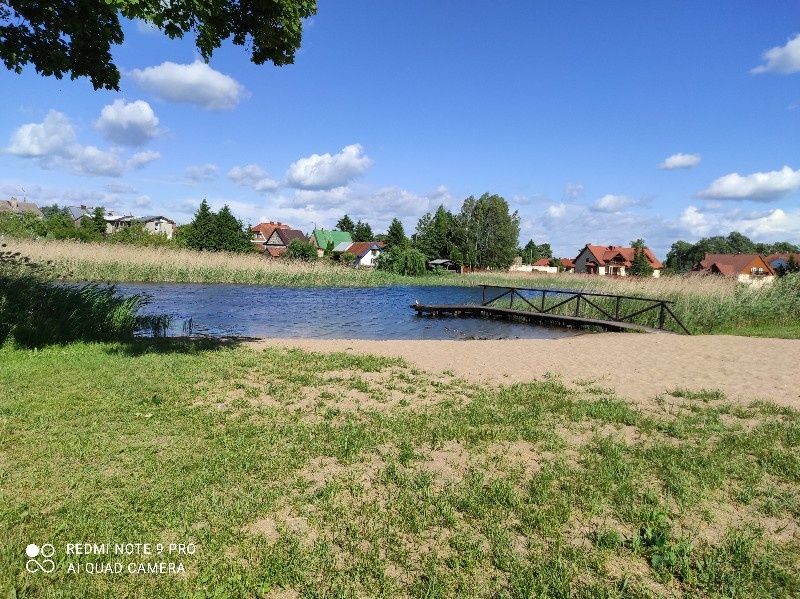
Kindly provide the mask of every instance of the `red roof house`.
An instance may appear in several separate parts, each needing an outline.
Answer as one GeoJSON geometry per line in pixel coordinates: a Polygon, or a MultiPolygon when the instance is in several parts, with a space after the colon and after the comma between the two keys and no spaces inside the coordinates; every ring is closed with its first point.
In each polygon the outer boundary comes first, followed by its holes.
{"type": "MultiPolygon", "coordinates": [[[[574,260],[575,273],[582,273],[603,275],[626,276],[633,263],[636,253],[636,248],[621,246],[603,246],[587,244],[574,260]]],[[[644,248],[644,253],[654,271],[653,276],[658,277],[663,265],[649,248],[644,248]]]]}

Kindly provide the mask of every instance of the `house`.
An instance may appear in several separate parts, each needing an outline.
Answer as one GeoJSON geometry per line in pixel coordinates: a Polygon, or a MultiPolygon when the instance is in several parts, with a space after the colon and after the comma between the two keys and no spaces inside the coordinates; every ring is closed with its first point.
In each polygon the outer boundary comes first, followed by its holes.
{"type": "Polygon", "coordinates": [[[4,200],[0,201],[0,213],[25,214],[32,214],[41,218],[43,214],[39,208],[35,203],[17,200],[16,198],[12,198],[9,200],[4,200]]]}
{"type": "Polygon", "coordinates": [[[761,254],[706,254],[704,258],[692,271],[704,274],[710,274],[736,278],[740,282],[757,287],[771,281],[775,278],[775,273],[766,259],[761,254]]]}
{"type": "Polygon", "coordinates": [[[292,228],[288,225],[277,221],[271,221],[267,222],[263,222],[251,227],[251,241],[254,245],[254,249],[261,251],[265,251],[265,245],[276,229],[285,229],[292,228]]]}
{"type": "Polygon", "coordinates": [[[541,258],[533,263],[531,266],[533,271],[537,272],[552,273],[558,273],[558,266],[551,266],[550,264],[551,258],[541,258]]]}
{"type": "MultiPolygon", "coordinates": [[[[106,223],[106,234],[112,234],[131,224],[136,218],[132,215],[124,215],[115,211],[104,209],[104,219],[106,223]]],[[[81,221],[85,218],[93,218],[96,208],[83,205],[78,206],[68,206],[67,211],[76,227],[80,227],[81,221]]]]}
{"type": "Polygon", "coordinates": [[[165,235],[167,239],[172,239],[172,238],[177,227],[175,221],[160,215],[152,215],[148,216],[134,218],[133,221],[141,223],[146,231],[152,234],[158,234],[165,235]]]}
{"type": "Polygon", "coordinates": [[[355,258],[353,265],[357,267],[374,267],[377,258],[383,250],[385,245],[383,242],[372,241],[368,242],[355,242],[351,243],[345,242],[341,242],[334,247],[333,252],[340,255],[346,253],[353,254],[355,258]]]}
{"type": "Polygon", "coordinates": [[[561,258],[560,261],[564,272],[572,273],[575,272],[575,265],[573,260],[568,258],[561,258]]]}
{"type": "Polygon", "coordinates": [[[330,248],[332,250],[338,245],[344,242],[353,243],[352,237],[349,232],[336,230],[314,229],[309,240],[312,245],[317,249],[318,257],[322,257],[326,249],[330,248]]]}
{"type": "Polygon", "coordinates": [[[289,244],[294,240],[306,241],[306,236],[302,231],[285,226],[281,226],[276,228],[263,245],[263,250],[265,254],[275,258],[282,256],[286,251],[289,244]]]}
{"type": "MultiPolygon", "coordinates": [[[[603,246],[587,244],[574,260],[574,272],[578,273],[619,276],[626,276],[633,263],[637,248],[611,245],[603,246]]],[[[653,277],[659,277],[663,265],[649,248],[644,248],[644,254],[653,269],[653,277]]]]}
{"type": "Polygon", "coordinates": [[[800,253],[791,254],[789,253],[773,253],[765,258],[766,261],[776,274],[786,272],[789,266],[791,256],[794,256],[794,264],[800,266],[800,253]]]}
{"type": "Polygon", "coordinates": [[[427,262],[428,269],[434,270],[439,269],[447,271],[453,271],[460,272],[461,268],[458,264],[451,260],[447,259],[435,259],[427,262]]]}

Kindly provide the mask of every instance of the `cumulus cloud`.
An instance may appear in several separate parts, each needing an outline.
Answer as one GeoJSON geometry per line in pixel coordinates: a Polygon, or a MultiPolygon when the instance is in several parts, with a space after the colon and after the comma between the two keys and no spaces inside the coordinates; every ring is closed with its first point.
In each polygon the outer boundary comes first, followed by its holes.
{"type": "Polygon", "coordinates": [[[280,186],[279,182],[271,178],[266,170],[255,164],[249,164],[242,166],[234,166],[228,173],[228,178],[232,181],[240,185],[248,187],[260,192],[271,192],[277,190],[280,186]]]}
{"type": "Polygon", "coordinates": [[[752,74],[758,74],[770,72],[786,74],[790,74],[800,71],[800,32],[793,37],[789,39],[785,45],[774,47],[764,52],[762,56],[764,63],[750,70],[752,74]]]}
{"type": "Polygon", "coordinates": [[[205,63],[198,60],[190,64],[179,64],[167,61],[160,65],[131,71],[130,75],[139,86],[161,99],[172,102],[195,104],[210,110],[223,110],[235,108],[246,95],[245,87],[231,77],[215,70],[205,63]]]}
{"type": "Polygon", "coordinates": [[[128,168],[135,169],[141,168],[150,163],[160,158],[161,156],[159,152],[155,151],[142,151],[134,154],[127,162],[128,168]]]}
{"type": "Polygon", "coordinates": [[[725,234],[733,230],[739,231],[759,241],[793,238],[800,236],[800,210],[786,211],[779,208],[765,211],[745,212],[737,209],[728,212],[704,211],[694,206],[689,206],[681,214],[678,220],[681,228],[696,238],[710,235],[725,234]]]}
{"type": "Polygon", "coordinates": [[[585,189],[583,184],[578,183],[568,182],[565,186],[564,194],[567,198],[574,199],[581,197],[583,194],[585,189]]]}
{"type": "Polygon", "coordinates": [[[95,123],[96,128],[111,142],[123,145],[134,146],[142,145],[157,135],[159,120],[151,107],[147,102],[140,100],[128,103],[121,99],[117,99],[113,103],[106,106],[101,110],[100,116],[95,123]]]}
{"type": "Polygon", "coordinates": [[[44,168],[65,168],[77,174],[85,175],[119,177],[127,168],[138,168],[161,156],[156,152],[143,152],[136,154],[127,161],[122,160],[119,152],[115,150],[104,150],[91,145],[81,145],[76,140],[75,130],[69,118],[60,112],[51,110],[41,123],[30,123],[20,126],[12,135],[7,150],[11,154],[25,158],[34,159],[44,168]]]}
{"type": "Polygon", "coordinates": [[[691,168],[700,163],[702,157],[698,154],[693,154],[677,153],[668,157],[662,162],[659,164],[659,168],[668,170],[679,169],[686,169],[691,168]]]}
{"type": "Polygon", "coordinates": [[[560,219],[567,215],[568,206],[564,203],[560,203],[558,204],[554,204],[547,207],[546,212],[547,216],[552,219],[560,219]]]}
{"type": "Polygon", "coordinates": [[[372,165],[373,161],[365,155],[363,147],[359,144],[353,144],[345,147],[337,154],[315,154],[298,160],[290,165],[286,174],[286,179],[289,185],[298,189],[315,190],[326,190],[346,185],[354,179],[362,174],[372,165]]]}
{"type": "Polygon", "coordinates": [[[42,122],[25,124],[18,128],[12,135],[7,151],[12,154],[23,157],[45,157],[59,153],[75,142],[75,133],[73,125],[67,116],[55,110],[50,110],[42,122]]]}
{"type": "Polygon", "coordinates": [[[800,188],[800,170],[794,170],[788,166],[784,166],[781,170],[755,173],[743,176],[738,173],[731,173],[714,180],[709,187],[699,193],[697,197],[712,199],[748,200],[759,201],[770,201],[787,195],[800,188]]]}
{"type": "Polygon", "coordinates": [[[606,194],[600,198],[592,205],[591,209],[599,212],[614,213],[637,204],[637,200],[622,195],[606,194]]]}
{"type": "Polygon", "coordinates": [[[215,164],[209,163],[200,165],[195,165],[187,167],[184,172],[186,179],[196,183],[198,182],[209,181],[215,178],[219,169],[215,164]]]}

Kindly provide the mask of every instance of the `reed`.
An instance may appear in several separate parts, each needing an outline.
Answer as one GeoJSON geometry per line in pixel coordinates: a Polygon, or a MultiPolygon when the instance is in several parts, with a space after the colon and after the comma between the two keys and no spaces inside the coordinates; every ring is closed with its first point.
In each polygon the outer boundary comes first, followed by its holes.
{"type": "MultiPolygon", "coordinates": [[[[410,277],[386,272],[352,268],[327,261],[299,262],[266,259],[258,254],[235,254],[220,252],[200,252],[184,249],[84,243],[68,241],[36,241],[6,240],[9,248],[35,260],[49,260],[62,279],[74,281],[123,282],[227,283],[298,287],[368,287],[392,285],[448,285],[469,286],[488,284],[556,289],[575,289],[654,298],[672,301],[674,312],[693,333],[712,333],[716,332],[797,337],[800,333],[800,277],[788,276],[762,289],[749,288],[733,280],[720,277],[681,276],[654,278],[611,278],[572,274],[486,272],[463,275],[445,274],[410,277]]],[[[653,315],[638,322],[652,325],[657,316],[653,315]]],[[[625,303],[623,309],[633,308],[633,304],[625,303]]]]}

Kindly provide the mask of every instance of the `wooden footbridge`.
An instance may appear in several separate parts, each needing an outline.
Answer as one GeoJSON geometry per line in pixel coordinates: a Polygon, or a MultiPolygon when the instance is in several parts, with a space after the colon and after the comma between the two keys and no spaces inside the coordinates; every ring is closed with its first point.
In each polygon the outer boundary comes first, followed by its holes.
{"type": "Polygon", "coordinates": [[[662,333],[673,333],[672,328],[687,335],[691,334],[670,308],[673,302],[664,300],[584,291],[510,287],[491,285],[480,285],[482,292],[481,304],[439,305],[412,304],[418,315],[439,316],[439,315],[485,317],[519,321],[553,326],[595,328],[608,331],[662,333]],[[508,307],[492,305],[500,299],[508,302],[508,307]],[[646,319],[651,326],[634,322],[636,318],[646,319]],[[487,300],[487,292],[496,294],[487,300]],[[518,302],[519,309],[514,309],[515,298],[518,302]],[[522,292],[528,292],[527,298],[522,292]]]}

